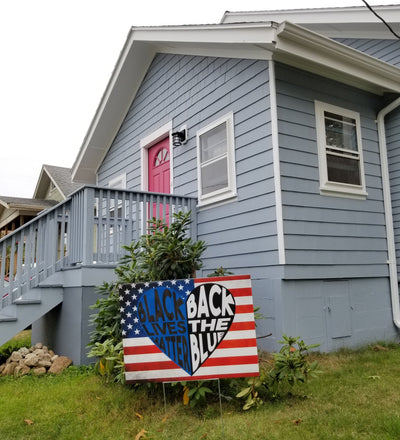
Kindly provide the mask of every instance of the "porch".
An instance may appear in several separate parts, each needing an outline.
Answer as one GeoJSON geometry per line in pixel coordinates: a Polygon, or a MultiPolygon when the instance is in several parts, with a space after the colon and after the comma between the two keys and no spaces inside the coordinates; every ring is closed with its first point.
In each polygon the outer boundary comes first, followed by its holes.
{"type": "MultiPolygon", "coordinates": [[[[72,286],[82,292],[90,288],[93,292],[96,286],[107,280],[124,253],[122,246],[130,244],[145,233],[148,219],[166,216],[172,220],[172,214],[181,211],[186,212],[191,211],[192,220],[190,236],[195,239],[197,230],[196,219],[196,198],[146,192],[84,186],[69,196],[66,200],[43,212],[27,223],[0,240],[0,345],[7,341],[17,333],[41,318],[64,301],[66,289],[72,286]]],[[[80,305],[71,304],[70,313],[78,312],[80,305]]]]}

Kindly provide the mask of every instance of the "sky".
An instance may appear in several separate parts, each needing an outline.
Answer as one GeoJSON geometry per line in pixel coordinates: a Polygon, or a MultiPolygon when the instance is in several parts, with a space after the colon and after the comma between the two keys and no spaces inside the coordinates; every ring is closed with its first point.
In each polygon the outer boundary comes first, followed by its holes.
{"type": "MultiPolygon", "coordinates": [[[[325,7],[364,6],[361,0],[235,0],[203,0],[199,2],[176,0],[154,0],[150,1],[122,0],[5,0],[0,2],[0,51],[1,55],[0,82],[0,196],[32,197],[43,165],[47,164],[66,167],[72,167],[131,26],[219,23],[225,11],[266,10],[325,7]]],[[[369,0],[370,5],[400,4],[397,0],[369,0]]]]}

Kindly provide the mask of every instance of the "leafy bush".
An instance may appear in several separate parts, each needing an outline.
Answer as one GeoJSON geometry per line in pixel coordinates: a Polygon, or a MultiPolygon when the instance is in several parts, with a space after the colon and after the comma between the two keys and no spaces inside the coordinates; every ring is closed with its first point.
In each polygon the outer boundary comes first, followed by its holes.
{"type": "Polygon", "coordinates": [[[95,372],[103,376],[108,380],[122,383],[124,380],[124,371],[123,352],[122,341],[114,345],[113,341],[112,339],[108,339],[103,342],[104,343],[96,342],[88,355],[91,357],[97,357],[99,358],[94,367],[95,372]]]}
{"type": "Polygon", "coordinates": [[[144,282],[154,280],[179,279],[193,277],[196,271],[201,268],[201,256],[206,248],[204,241],[193,241],[187,234],[187,230],[191,222],[190,212],[186,213],[179,212],[172,215],[173,220],[170,225],[164,220],[158,220],[154,218],[148,222],[148,233],[142,236],[138,241],[123,247],[126,253],[115,270],[118,280],[114,283],[103,283],[97,290],[101,296],[91,308],[98,311],[91,316],[91,324],[96,328],[91,332],[89,347],[93,347],[89,353],[89,357],[98,357],[95,370],[107,378],[123,382],[124,376],[121,372],[121,364],[123,368],[123,351],[121,342],[122,338],[120,319],[118,284],[144,282]]]}
{"type": "Polygon", "coordinates": [[[263,404],[265,398],[275,399],[288,393],[296,387],[305,383],[310,379],[317,376],[318,371],[318,361],[310,363],[308,353],[308,351],[319,346],[319,344],[307,345],[298,337],[294,337],[283,335],[284,340],[279,342],[283,345],[279,353],[273,353],[273,361],[265,361],[260,364],[260,376],[249,380],[247,385],[235,396],[246,400],[243,409],[247,410],[253,407],[257,407],[263,404]]]}

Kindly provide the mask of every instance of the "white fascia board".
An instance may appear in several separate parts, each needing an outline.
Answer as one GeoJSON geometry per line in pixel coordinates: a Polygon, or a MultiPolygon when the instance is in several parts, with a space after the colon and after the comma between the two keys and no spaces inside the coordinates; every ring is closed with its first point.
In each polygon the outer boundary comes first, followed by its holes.
{"type": "MultiPolygon", "coordinates": [[[[45,173],[45,165],[43,165],[37,182],[36,185],[32,198],[34,199],[38,198],[38,193],[40,190],[43,184],[42,183],[45,173]]],[[[46,174],[48,177],[47,171],[46,174]]]]}
{"type": "Polygon", "coordinates": [[[234,44],[239,43],[262,44],[274,40],[277,24],[271,21],[262,23],[237,23],[230,25],[201,25],[179,26],[151,27],[138,27],[132,28],[135,41],[156,42],[162,42],[163,44],[174,43],[195,43],[199,44],[216,43],[225,43],[234,44]]]}
{"type": "Polygon", "coordinates": [[[186,55],[211,56],[239,58],[264,59],[271,59],[271,48],[273,47],[276,37],[277,24],[269,22],[267,23],[254,23],[227,25],[207,25],[185,26],[177,26],[153,28],[133,28],[135,40],[153,44],[155,48],[156,52],[186,55]]]}
{"type": "MultiPolygon", "coordinates": [[[[302,25],[314,23],[375,23],[381,21],[364,6],[357,7],[320,8],[304,9],[274,10],[256,11],[232,12],[226,11],[220,23],[228,24],[250,22],[263,22],[270,21],[279,22],[288,21],[302,25]]],[[[374,11],[380,15],[389,23],[400,23],[400,5],[389,5],[387,6],[373,6],[374,11]]]]}
{"type": "Polygon", "coordinates": [[[318,34],[288,22],[284,22],[279,27],[277,34],[276,51],[274,55],[274,59],[347,84],[381,95],[387,92],[400,93],[400,70],[396,67],[318,34]]]}
{"type": "MultiPolygon", "coordinates": [[[[298,24],[304,27],[320,34],[334,38],[362,38],[395,39],[395,37],[384,24],[370,11],[364,6],[358,7],[330,8],[301,9],[265,11],[235,12],[226,12],[222,18],[221,23],[231,24],[241,22],[265,22],[272,21],[280,23],[286,21],[298,24]]],[[[400,5],[391,5],[389,6],[373,6],[374,10],[388,23],[394,25],[400,25],[400,5]]]]}

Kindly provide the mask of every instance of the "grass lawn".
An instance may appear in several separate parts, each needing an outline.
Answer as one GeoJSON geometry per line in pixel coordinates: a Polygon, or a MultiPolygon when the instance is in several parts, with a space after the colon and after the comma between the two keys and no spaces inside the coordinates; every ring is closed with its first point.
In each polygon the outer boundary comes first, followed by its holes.
{"type": "Polygon", "coordinates": [[[264,404],[260,409],[243,412],[236,403],[223,402],[223,433],[218,401],[205,409],[193,410],[170,399],[165,410],[163,397],[156,397],[147,391],[106,383],[89,370],[72,368],[60,376],[11,378],[0,377],[0,440],[31,439],[55,439],[60,440],[107,439],[111,440],[126,439],[207,439],[247,440],[262,439],[328,439],[400,439],[400,346],[394,345],[388,349],[375,351],[372,346],[358,351],[347,351],[326,355],[317,355],[322,374],[293,396],[277,402],[264,404]]]}

